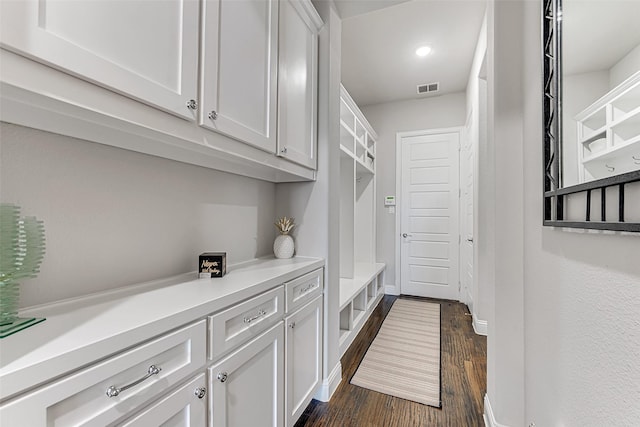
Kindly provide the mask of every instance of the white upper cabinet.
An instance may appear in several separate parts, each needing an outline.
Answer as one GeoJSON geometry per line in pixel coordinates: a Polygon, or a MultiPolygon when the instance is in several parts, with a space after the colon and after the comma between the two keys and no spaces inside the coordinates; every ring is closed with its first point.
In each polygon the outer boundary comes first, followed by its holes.
{"type": "Polygon", "coordinates": [[[281,0],[280,5],[279,40],[278,99],[278,155],[312,169],[316,169],[317,99],[318,39],[318,32],[322,25],[321,19],[309,1],[291,0],[281,0]]]}
{"type": "Polygon", "coordinates": [[[278,0],[250,0],[240,1],[218,0],[205,0],[203,4],[203,30],[201,61],[201,90],[202,110],[200,116],[200,125],[227,135],[269,152],[276,153],[277,70],[278,62],[278,0]]]}
{"type": "Polygon", "coordinates": [[[2,2],[0,17],[0,38],[2,47],[64,71],[184,118],[194,120],[195,116],[193,101],[197,101],[197,74],[199,15],[199,3],[195,0],[169,1],[119,1],[103,0],[81,1],[24,0],[2,2]]]}

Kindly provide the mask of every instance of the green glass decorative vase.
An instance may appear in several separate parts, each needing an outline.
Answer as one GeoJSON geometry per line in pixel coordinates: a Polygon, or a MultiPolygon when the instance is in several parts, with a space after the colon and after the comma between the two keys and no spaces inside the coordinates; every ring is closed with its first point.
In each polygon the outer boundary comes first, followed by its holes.
{"type": "Polygon", "coordinates": [[[20,287],[19,280],[36,277],[45,252],[44,229],[43,223],[34,217],[20,217],[20,207],[12,204],[0,203],[0,338],[3,338],[28,327],[45,320],[40,318],[21,318],[18,314],[20,287]]]}

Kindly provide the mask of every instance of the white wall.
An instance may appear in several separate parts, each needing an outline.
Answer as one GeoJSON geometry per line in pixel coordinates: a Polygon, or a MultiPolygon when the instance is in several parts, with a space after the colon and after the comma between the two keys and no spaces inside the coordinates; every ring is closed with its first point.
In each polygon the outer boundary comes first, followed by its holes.
{"type": "Polygon", "coordinates": [[[34,215],[45,222],[47,250],[39,277],[23,282],[20,307],[28,306],[167,277],[197,270],[198,254],[207,251],[226,251],[230,264],[270,254],[275,233],[275,184],[247,178],[9,124],[0,123],[0,201],[20,204],[25,215],[34,215]]]}
{"type": "Polygon", "coordinates": [[[636,72],[640,71],[640,45],[638,45],[616,64],[610,69],[610,88],[614,88],[636,72]]]}
{"type": "MultiPolygon", "coordinates": [[[[636,255],[640,246],[640,235],[556,229],[542,226],[542,158],[540,50],[540,1],[515,2],[497,1],[495,20],[495,84],[496,194],[510,195],[514,201],[498,196],[495,203],[506,202],[500,207],[504,213],[496,216],[498,230],[496,240],[497,256],[495,296],[495,312],[490,322],[488,342],[488,396],[498,423],[515,427],[534,423],[539,426],[573,426],[636,425],[640,416],[640,370],[637,365],[640,348],[640,266],[636,255]],[[521,51],[521,65],[512,62],[517,54],[521,51]],[[508,110],[500,106],[509,100],[513,101],[508,110]],[[522,90],[513,85],[521,80],[522,90]],[[516,97],[508,95],[516,89],[516,97]]],[[[633,203],[632,210],[640,210],[640,199],[626,200],[633,203]]]]}
{"type": "MultiPolygon", "coordinates": [[[[522,77],[522,2],[508,1],[496,1],[494,9],[489,4],[488,31],[489,140],[493,142],[495,190],[494,198],[483,202],[494,203],[495,281],[489,284],[489,294],[493,299],[493,310],[488,317],[487,360],[487,394],[494,410],[494,415],[499,423],[514,427],[524,425],[524,349],[523,278],[524,265],[523,228],[524,198],[523,171],[522,90],[524,83],[522,77]]],[[[541,150],[539,141],[536,146],[541,150]]]]}
{"type": "Polygon", "coordinates": [[[387,266],[385,273],[386,286],[396,286],[399,293],[399,284],[394,283],[396,274],[395,258],[397,238],[395,234],[395,214],[391,214],[384,206],[384,197],[391,195],[400,196],[395,194],[396,188],[396,136],[397,132],[461,126],[465,125],[466,115],[465,110],[466,106],[465,95],[463,92],[422,99],[379,104],[361,107],[361,110],[379,136],[376,147],[377,231],[376,253],[378,262],[384,262],[387,266]]]}

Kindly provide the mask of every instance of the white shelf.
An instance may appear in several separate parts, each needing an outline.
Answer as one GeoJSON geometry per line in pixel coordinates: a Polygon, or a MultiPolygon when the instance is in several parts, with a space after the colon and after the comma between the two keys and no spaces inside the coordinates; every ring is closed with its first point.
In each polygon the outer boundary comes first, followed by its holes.
{"type": "Polygon", "coordinates": [[[574,117],[578,128],[578,152],[580,167],[580,181],[584,182],[593,179],[603,178],[640,169],[640,165],[636,159],[640,159],[640,70],[574,117]]]}
{"type": "Polygon", "coordinates": [[[363,263],[356,263],[355,265],[353,278],[340,278],[340,309],[344,308],[349,302],[353,300],[356,295],[375,279],[385,269],[386,265],[382,263],[367,264],[363,263]]]}
{"type": "Polygon", "coordinates": [[[383,278],[384,264],[376,263],[375,246],[376,217],[375,162],[375,141],[377,136],[366,119],[344,87],[341,87],[340,189],[340,293],[339,297],[340,311],[340,350],[343,355],[384,294],[383,278]]]}
{"type": "Polygon", "coordinates": [[[345,353],[375,308],[384,295],[384,263],[356,263],[354,270],[354,278],[340,278],[340,338],[339,343],[341,356],[345,353]]]}

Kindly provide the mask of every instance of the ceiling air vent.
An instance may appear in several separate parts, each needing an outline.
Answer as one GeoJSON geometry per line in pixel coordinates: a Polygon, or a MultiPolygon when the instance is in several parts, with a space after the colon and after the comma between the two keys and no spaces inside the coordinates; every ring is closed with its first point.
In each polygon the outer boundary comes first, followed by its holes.
{"type": "Polygon", "coordinates": [[[420,94],[430,93],[437,92],[439,89],[439,82],[435,82],[435,83],[424,84],[420,85],[417,86],[417,93],[420,94]]]}

